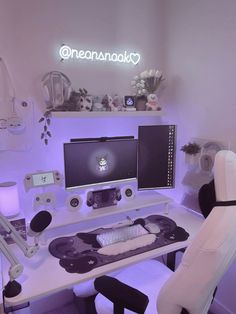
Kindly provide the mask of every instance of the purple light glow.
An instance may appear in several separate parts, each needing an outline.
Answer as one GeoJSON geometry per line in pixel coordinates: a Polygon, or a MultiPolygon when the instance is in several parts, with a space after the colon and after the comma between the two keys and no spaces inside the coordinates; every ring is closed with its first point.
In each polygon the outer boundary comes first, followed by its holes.
{"type": "Polygon", "coordinates": [[[20,211],[19,206],[19,200],[17,186],[15,182],[5,182],[0,184],[0,210],[3,215],[7,217],[12,217],[16,216],[19,212],[20,211]]]}

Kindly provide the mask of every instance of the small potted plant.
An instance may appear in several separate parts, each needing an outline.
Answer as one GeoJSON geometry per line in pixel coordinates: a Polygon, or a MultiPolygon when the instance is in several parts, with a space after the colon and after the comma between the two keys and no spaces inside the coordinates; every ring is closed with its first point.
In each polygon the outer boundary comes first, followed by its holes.
{"type": "Polygon", "coordinates": [[[201,150],[201,146],[198,143],[194,142],[189,142],[189,143],[182,146],[181,149],[185,154],[186,158],[186,163],[191,164],[196,164],[196,163],[198,160],[199,154],[201,150]]]}

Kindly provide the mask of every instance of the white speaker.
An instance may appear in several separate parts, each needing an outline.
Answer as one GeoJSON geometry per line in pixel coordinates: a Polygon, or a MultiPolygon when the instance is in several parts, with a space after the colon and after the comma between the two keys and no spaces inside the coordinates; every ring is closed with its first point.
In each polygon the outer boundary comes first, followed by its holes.
{"type": "Polygon", "coordinates": [[[69,196],[68,197],[66,202],[67,208],[68,210],[73,211],[79,210],[81,208],[83,201],[82,197],[79,195],[71,195],[69,196]]]}
{"type": "Polygon", "coordinates": [[[47,193],[40,193],[35,195],[33,201],[33,209],[37,211],[38,210],[44,208],[52,210],[55,209],[56,203],[56,199],[55,194],[50,192],[45,192],[47,193]]]}
{"type": "Polygon", "coordinates": [[[124,186],[121,190],[121,194],[122,198],[128,200],[132,200],[135,196],[135,191],[133,187],[131,186],[124,186]]]}

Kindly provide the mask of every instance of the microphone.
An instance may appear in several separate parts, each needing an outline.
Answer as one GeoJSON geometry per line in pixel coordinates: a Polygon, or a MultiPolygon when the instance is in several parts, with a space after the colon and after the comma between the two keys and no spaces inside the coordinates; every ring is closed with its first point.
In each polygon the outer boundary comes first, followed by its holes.
{"type": "Polygon", "coordinates": [[[47,211],[41,211],[37,213],[32,219],[29,226],[28,233],[29,236],[34,237],[40,235],[48,226],[51,223],[52,219],[52,215],[47,211]]]}

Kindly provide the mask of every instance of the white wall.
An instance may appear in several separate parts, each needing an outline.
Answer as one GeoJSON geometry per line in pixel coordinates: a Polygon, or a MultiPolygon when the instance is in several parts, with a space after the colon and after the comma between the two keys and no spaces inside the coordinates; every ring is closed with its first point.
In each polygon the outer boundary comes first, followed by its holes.
{"type": "Polygon", "coordinates": [[[28,151],[18,152],[0,151],[0,182],[8,180],[18,181],[21,193],[21,202],[23,207],[31,208],[31,195],[24,193],[22,184],[25,173],[41,170],[58,169],[63,172],[62,143],[73,137],[87,137],[117,135],[137,135],[137,127],[141,124],[154,124],[161,120],[157,118],[137,119],[133,118],[91,119],[78,119],[52,120],[51,131],[53,137],[47,148],[40,139],[40,134],[43,126],[37,122],[45,108],[40,80],[46,72],[57,70],[65,73],[70,79],[75,90],[84,86],[92,95],[101,95],[113,93],[117,93],[121,96],[131,92],[130,82],[133,77],[145,69],[154,68],[161,68],[163,53],[161,41],[161,34],[162,18],[159,1],[153,0],[144,1],[140,0],[119,1],[113,0],[43,0],[39,1],[35,0],[0,0],[0,56],[5,59],[14,82],[17,98],[22,99],[32,98],[34,102],[34,127],[30,134],[31,147],[28,151]],[[112,51],[117,50],[122,51],[126,50],[140,52],[142,59],[139,65],[135,66],[120,65],[87,61],[66,63],[61,63],[57,52],[62,42],[80,48],[87,48],[112,51]]]}
{"type": "MultiPolygon", "coordinates": [[[[166,105],[168,109],[168,117],[178,125],[178,149],[193,137],[215,139],[231,142],[231,147],[235,152],[236,146],[235,134],[236,130],[235,120],[236,108],[236,93],[235,84],[236,62],[236,22],[235,18],[236,4],[235,0],[177,0],[165,0],[165,65],[164,69],[168,80],[168,92],[166,92],[166,105]]],[[[217,299],[233,313],[236,313],[236,301],[234,293],[236,286],[236,264],[234,264],[225,277],[218,290],[217,299]]],[[[179,155],[177,170],[177,184],[176,195],[181,199],[182,191],[181,179],[186,170],[184,163],[184,154],[179,155]]],[[[222,309],[220,313],[224,313],[222,309]]]]}
{"type": "MultiPolygon", "coordinates": [[[[21,152],[0,151],[0,182],[8,180],[16,180],[19,184],[21,192],[21,203],[31,206],[26,200],[29,196],[23,192],[22,181],[25,173],[41,169],[56,169],[63,170],[62,143],[72,137],[137,134],[137,125],[156,123],[160,120],[152,118],[135,119],[129,118],[124,119],[116,118],[111,119],[53,120],[52,129],[53,138],[47,148],[40,140],[41,125],[37,122],[45,107],[42,95],[40,80],[45,73],[52,70],[62,71],[71,79],[74,88],[85,87],[93,94],[118,93],[122,95],[130,92],[130,79],[137,73],[149,68],[163,69],[167,84],[165,95],[165,121],[176,123],[178,127],[177,150],[192,137],[211,138],[230,141],[234,151],[236,147],[234,135],[236,131],[234,120],[235,114],[236,32],[236,22],[235,18],[236,4],[235,0],[119,0],[40,0],[0,0],[0,56],[6,60],[14,82],[18,99],[33,98],[35,105],[34,129],[31,136],[32,144],[30,150],[21,152]],[[77,64],[60,63],[55,51],[63,43],[98,49],[124,49],[140,51],[143,59],[137,67],[118,67],[113,65],[84,62],[77,64]]],[[[234,264],[220,285],[217,298],[234,313],[236,312],[236,302],[234,296],[236,277],[234,264]]],[[[183,192],[181,183],[182,175],[186,171],[182,153],[177,152],[177,187],[173,195],[180,201],[183,192]]]]}

